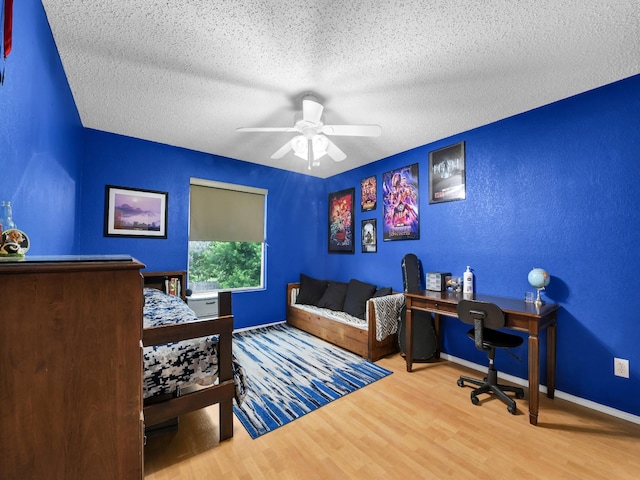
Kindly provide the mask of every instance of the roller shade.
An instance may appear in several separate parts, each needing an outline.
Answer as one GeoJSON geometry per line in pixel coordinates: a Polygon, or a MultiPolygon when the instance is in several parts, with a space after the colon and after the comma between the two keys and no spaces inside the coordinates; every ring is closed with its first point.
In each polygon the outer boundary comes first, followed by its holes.
{"type": "Polygon", "coordinates": [[[225,241],[264,242],[264,223],[266,190],[196,179],[191,179],[190,192],[190,222],[189,241],[225,241]]]}

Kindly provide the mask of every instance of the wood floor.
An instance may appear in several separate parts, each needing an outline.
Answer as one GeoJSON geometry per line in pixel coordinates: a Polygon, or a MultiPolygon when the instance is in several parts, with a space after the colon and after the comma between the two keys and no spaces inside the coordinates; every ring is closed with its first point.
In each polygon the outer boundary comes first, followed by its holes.
{"type": "Polygon", "coordinates": [[[148,439],[145,451],[146,480],[205,479],[447,479],[635,479],[640,478],[640,426],[559,399],[551,400],[542,395],[538,427],[529,425],[527,400],[518,400],[518,415],[512,416],[498,399],[489,399],[474,407],[469,400],[470,387],[461,388],[456,385],[457,376],[464,373],[476,377],[479,373],[446,361],[430,364],[415,364],[413,373],[406,373],[403,359],[397,354],[375,362],[395,373],[253,441],[236,418],[234,438],[220,443],[218,438],[216,405],[181,417],[179,432],[148,439]]]}

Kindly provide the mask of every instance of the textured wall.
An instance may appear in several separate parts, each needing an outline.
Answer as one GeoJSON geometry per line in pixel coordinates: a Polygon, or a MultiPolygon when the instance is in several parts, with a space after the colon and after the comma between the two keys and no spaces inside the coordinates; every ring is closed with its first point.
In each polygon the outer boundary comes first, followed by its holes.
{"type": "MultiPolygon", "coordinates": [[[[467,264],[474,267],[478,292],[522,298],[528,289],[527,274],[532,267],[543,267],[553,276],[543,298],[562,304],[558,322],[557,387],[561,391],[639,415],[640,374],[637,342],[640,337],[640,295],[635,293],[634,278],[640,270],[638,247],[640,243],[640,135],[640,76],[635,77],[401,154],[327,180],[327,192],[359,185],[360,179],[376,173],[379,182],[384,171],[419,162],[420,188],[421,240],[379,242],[377,254],[359,254],[359,233],[356,255],[327,255],[327,276],[345,280],[352,276],[402,289],[400,260],[409,251],[418,255],[426,271],[451,271],[461,275],[467,264]],[[467,200],[428,205],[428,152],[465,140],[467,200]],[[631,379],[613,377],[613,356],[630,359],[631,379]]],[[[455,319],[446,319],[443,351],[482,364],[486,359],[465,336],[466,327],[455,319]]],[[[521,364],[508,355],[500,356],[500,366],[509,373],[526,378],[527,344],[520,349],[521,364]]],[[[357,214],[356,225],[365,218],[383,219],[380,208],[374,212],[357,214]]]]}
{"type": "MultiPolygon", "coordinates": [[[[80,253],[116,253],[131,254],[146,265],[149,271],[187,269],[188,246],[189,178],[193,177],[268,189],[267,206],[266,291],[235,293],[233,299],[236,328],[279,321],[285,318],[286,283],[297,277],[301,269],[321,275],[323,266],[318,260],[318,251],[323,252],[324,228],[319,220],[326,208],[316,208],[319,199],[326,204],[322,180],[289,172],[178,148],[87,129],[85,135],[85,158],[80,221],[80,253]],[[168,192],[168,239],[146,239],[103,236],[105,184],[162,191],[168,192]]],[[[226,208],[223,204],[211,208],[226,208]]]]}
{"type": "Polygon", "coordinates": [[[4,85],[0,86],[0,199],[12,201],[15,224],[29,235],[31,242],[30,254],[69,254],[74,252],[76,235],[75,225],[82,142],[80,121],[40,1],[14,1],[13,50],[4,63],[5,73],[4,85]]]}

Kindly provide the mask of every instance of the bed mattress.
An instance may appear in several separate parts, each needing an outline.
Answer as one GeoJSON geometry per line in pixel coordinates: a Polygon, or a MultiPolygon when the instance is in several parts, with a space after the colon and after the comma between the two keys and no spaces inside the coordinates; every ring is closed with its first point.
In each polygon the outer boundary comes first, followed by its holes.
{"type": "MultiPolygon", "coordinates": [[[[156,346],[145,347],[143,351],[144,370],[143,393],[144,398],[164,394],[179,394],[180,390],[196,384],[208,385],[214,383],[218,376],[218,337],[216,335],[156,346]]],[[[198,320],[194,312],[178,297],[166,294],[158,290],[150,288],[144,288],[144,297],[143,324],[144,328],[166,325],[198,320]]]]}

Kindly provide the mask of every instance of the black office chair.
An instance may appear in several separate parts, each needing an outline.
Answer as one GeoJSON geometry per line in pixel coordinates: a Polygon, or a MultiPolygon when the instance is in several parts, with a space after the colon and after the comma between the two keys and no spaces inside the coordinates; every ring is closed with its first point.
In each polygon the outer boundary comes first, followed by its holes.
{"type": "Polygon", "coordinates": [[[524,343],[521,337],[496,330],[506,325],[503,311],[496,305],[492,303],[469,300],[459,300],[457,307],[458,318],[465,323],[473,325],[473,328],[468,331],[468,337],[475,341],[476,348],[487,352],[489,360],[488,374],[484,381],[461,375],[457,382],[458,386],[463,387],[466,382],[479,386],[470,393],[471,402],[475,405],[479,404],[478,395],[484,393],[492,393],[499,397],[507,406],[507,410],[512,414],[516,415],[516,402],[504,392],[513,392],[519,400],[524,397],[523,388],[506,385],[498,384],[497,372],[494,367],[495,348],[514,348],[524,343]]]}

